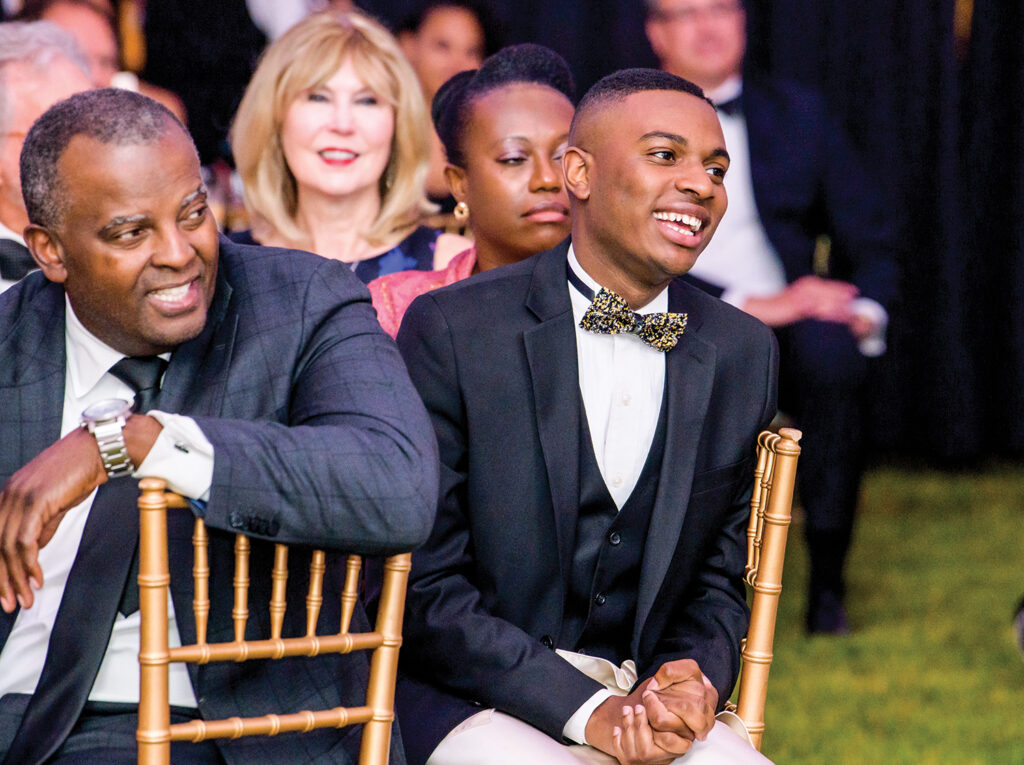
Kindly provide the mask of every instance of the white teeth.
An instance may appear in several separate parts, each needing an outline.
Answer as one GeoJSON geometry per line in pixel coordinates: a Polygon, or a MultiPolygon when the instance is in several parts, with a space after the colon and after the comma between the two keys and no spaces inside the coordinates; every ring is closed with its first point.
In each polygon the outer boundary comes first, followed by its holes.
{"type": "Polygon", "coordinates": [[[353,159],[357,156],[354,152],[342,150],[325,150],[320,152],[321,156],[330,160],[348,160],[353,159]]]}
{"type": "Polygon", "coordinates": [[[150,295],[162,300],[174,301],[179,300],[185,297],[191,284],[186,282],[186,284],[176,287],[153,291],[150,295]]]}
{"type": "Polygon", "coordinates": [[[684,214],[669,212],[654,212],[654,217],[659,220],[672,223],[679,223],[686,227],[693,233],[699,232],[702,227],[702,221],[696,217],[684,214]]]}

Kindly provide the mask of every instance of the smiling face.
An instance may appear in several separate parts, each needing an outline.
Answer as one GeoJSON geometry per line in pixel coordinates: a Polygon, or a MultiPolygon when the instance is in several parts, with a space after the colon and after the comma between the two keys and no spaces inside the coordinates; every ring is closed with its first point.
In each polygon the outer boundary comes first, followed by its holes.
{"type": "Polygon", "coordinates": [[[304,199],[313,196],[340,198],[355,194],[379,194],[379,182],[389,161],[395,128],[395,111],[385,98],[368,87],[350,62],[346,61],[324,84],[300,92],[285,113],[280,133],[283,155],[296,181],[300,208],[304,199]]]}
{"type": "Polygon", "coordinates": [[[570,193],[578,200],[573,209],[573,234],[580,263],[599,283],[633,301],[656,295],[671,279],[688,271],[710,239],[728,205],[723,179],[729,163],[721,128],[713,108],[703,98],[670,89],[636,92],[620,100],[597,106],[581,123],[574,138],[578,148],[569,148],[564,163],[570,193]]]}
{"type": "Polygon", "coordinates": [[[195,148],[178,126],[169,123],[162,138],[149,143],[120,145],[106,144],[80,134],[72,138],[59,161],[60,184],[67,195],[61,222],[51,232],[37,226],[29,227],[28,243],[49,280],[63,283],[75,313],[90,332],[115,349],[129,355],[149,355],[169,351],[201,333],[215,289],[218,251],[217,227],[208,209],[195,148]]]}
{"type": "Polygon", "coordinates": [[[489,92],[473,102],[463,144],[464,168],[449,167],[449,180],[456,198],[467,203],[470,210],[470,223],[476,242],[481,270],[519,260],[552,247],[569,235],[568,200],[560,163],[566,147],[574,107],[563,94],[544,85],[523,83],[505,86],[489,92]]]}

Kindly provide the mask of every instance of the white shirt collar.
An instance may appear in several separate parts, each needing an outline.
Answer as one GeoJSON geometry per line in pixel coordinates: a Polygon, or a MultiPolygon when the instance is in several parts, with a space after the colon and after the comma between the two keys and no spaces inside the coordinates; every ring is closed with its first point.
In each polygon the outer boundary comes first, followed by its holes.
{"type": "MultiPolygon", "coordinates": [[[[595,293],[599,292],[602,286],[597,282],[585,271],[576,258],[573,246],[570,241],[568,252],[568,264],[577,277],[595,293]]],[[[643,315],[658,312],[668,312],[668,285],[646,305],[635,312],[643,315]]],[[[570,286],[570,293],[576,290],[570,286]]]]}
{"type": "MultiPolygon", "coordinates": [[[[67,365],[74,395],[79,398],[83,397],[94,388],[104,374],[108,372],[112,366],[126,356],[109,346],[89,331],[81,322],[75,313],[65,292],[66,317],[65,326],[65,336],[67,365]]],[[[165,360],[170,360],[171,353],[158,354],[165,360]]]]}
{"type": "Polygon", "coordinates": [[[0,239],[12,240],[26,247],[26,243],[22,236],[2,223],[0,223],[0,239]]]}
{"type": "Polygon", "coordinates": [[[717,104],[724,103],[739,97],[742,92],[742,77],[739,75],[733,75],[720,85],[713,89],[705,91],[705,95],[717,104]]]}
{"type": "Polygon", "coordinates": [[[67,363],[74,395],[79,398],[84,396],[97,385],[100,379],[111,367],[125,356],[96,337],[83,325],[75,313],[68,298],[65,293],[66,315],[65,332],[67,363]]]}

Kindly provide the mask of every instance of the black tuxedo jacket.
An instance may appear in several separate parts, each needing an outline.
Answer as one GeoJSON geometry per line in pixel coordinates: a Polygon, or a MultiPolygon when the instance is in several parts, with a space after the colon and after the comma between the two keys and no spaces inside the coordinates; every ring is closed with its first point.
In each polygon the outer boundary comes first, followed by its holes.
{"type": "MultiPolygon", "coordinates": [[[[430,424],[392,341],[379,328],[365,288],[345,265],[296,251],[236,245],[222,238],[216,291],[203,332],[174,351],[164,379],[157,408],[192,416],[215,448],[214,475],[205,520],[211,530],[212,606],[209,641],[232,640],[231,603],[232,540],[236,530],[254,535],[248,635],[267,637],[271,562],[274,542],[308,544],[337,551],[383,554],[409,550],[426,538],[436,507],[436,444],[430,424]]],[[[36,272],[0,297],[0,482],[4,480],[60,437],[65,378],[64,290],[36,272]]],[[[368,668],[364,654],[244,664],[222,663],[188,668],[201,713],[207,718],[362,704],[368,668]]],[[[229,763],[346,762],[355,758],[359,728],[291,736],[221,741],[221,751],[229,763]]],[[[172,595],[183,641],[196,638],[191,603],[191,513],[171,512],[169,522],[172,595]]],[[[286,633],[302,636],[309,556],[297,551],[291,559],[286,633]]],[[[343,566],[339,552],[325,584],[322,624],[337,624],[343,566]]],[[[0,646],[5,642],[15,616],[0,613],[0,646]]],[[[366,626],[361,608],[352,629],[366,626]]],[[[403,762],[400,746],[393,746],[393,761],[403,762]]]]}
{"type": "MultiPolygon", "coordinates": [[[[575,331],[567,284],[567,243],[520,263],[495,270],[417,298],[405,315],[397,341],[435,425],[441,453],[441,494],[438,518],[427,544],[414,554],[402,657],[407,672],[446,691],[514,715],[558,738],[567,720],[600,686],[549,650],[557,644],[565,612],[579,497],[580,399],[575,331]]],[[[689,313],[687,331],[666,358],[667,439],[656,500],[645,544],[635,624],[624,624],[641,677],[650,676],[665,660],[694,658],[725,700],[735,681],[748,615],[741,576],[745,558],[745,531],[755,436],[775,414],[777,349],[772,333],[763,324],[677,279],[669,288],[669,310],[689,313]]]]}
{"type": "MultiPolygon", "coordinates": [[[[747,128],[754,199],[765,233],[780,257],[788,283],[814,272],[813,257],[818,236],[830,236],[829,276],[856,284],[862,296],[872,298],[884,306],[893,300],[898,286],[896,250],[900,217],[883,180],[870,178],[861,157],[857,155],[841,125],[830,115],[822,98],[815,92],[790,82],[771,82],[751,77],[744,79],[741,104],[747,128]]],[[[712,294],[720,294],[726,285],[710,285],[712,294]]],[[[886,169],[873,168],[876,173],[884,173],[886,169]]]]}

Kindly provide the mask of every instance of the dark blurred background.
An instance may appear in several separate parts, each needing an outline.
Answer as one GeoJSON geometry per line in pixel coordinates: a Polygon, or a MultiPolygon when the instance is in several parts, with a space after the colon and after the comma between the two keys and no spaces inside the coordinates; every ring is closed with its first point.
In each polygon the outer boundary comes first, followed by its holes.
{"type": "MultiPolygon", "coordinates": [[[[746,0],[749,29],[748,68],[805,82],[821,91],[857,142],[880,192],[893,199],[893,214],[903,219],[902,298],[893,310],[888,353],[878,361],[870,427],[877,457],[925,460],[947,467],[969,467],[988,457],[1024,456],[1024,195],[1022,167],[1024,135],[1024,47],[1019,42],[1024,23],[1024,1],[1011,0],[746,0]]],[[[656,65],[643,31],[643,0],[497,0],[493,3],[507,42],[536,41],[558,50],[573,66],[581,92],[602,75],[621,67],[656,65]]],[[[389,21],[405,14],[411,0],[367,0],[362,5],[389,21]]]]}

